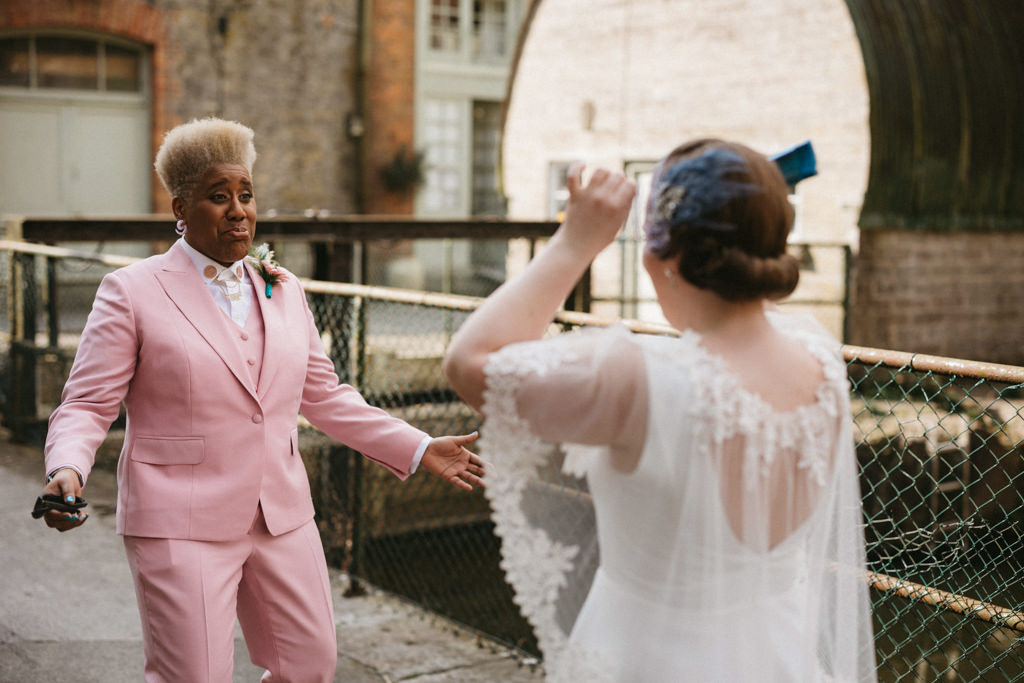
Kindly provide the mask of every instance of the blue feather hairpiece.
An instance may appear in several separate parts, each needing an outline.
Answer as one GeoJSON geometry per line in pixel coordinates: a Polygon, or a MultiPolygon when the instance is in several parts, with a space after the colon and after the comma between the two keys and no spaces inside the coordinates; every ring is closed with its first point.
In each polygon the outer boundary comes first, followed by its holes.
{"type": "Polygon", "coordinates": [[[645,226],[649,248],[656,252],[668,244],[670,228],[682,224],[693,229],[732,233],[736,228],[735,224],[712,220],[709,216],[737,197],[761,191],[756,184],[728,179],[730,175],[744,175],[747,170],[746,161],[732,150],[717,148],[676,163],[660,173],[656,172],[656,185],[650,215],[645,226]]]}
{"type": "Polygon", "coordinates": [[[815,155],[810,141],[805,141],[768,158],[776,163],[783,175],[787,184],[792,188],[799,182],[817,174],[815,155]]]}

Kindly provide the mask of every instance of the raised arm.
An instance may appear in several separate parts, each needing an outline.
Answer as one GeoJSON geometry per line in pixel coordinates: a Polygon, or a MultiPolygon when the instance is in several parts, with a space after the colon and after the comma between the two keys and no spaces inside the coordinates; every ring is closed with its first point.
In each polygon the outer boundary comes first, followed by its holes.
{"type": "Polygon", "coordinates": [[[577,165],[570,170],[567,181],[569,197],[565,220],[548,244],[520,275],[499,287],[463,324],[451,342],[444,364],[444,371],[456,392],[478,412],[483,405],[484,371],[488,356],[508,344],[540,338],[562,304],[597,254],[613,241],[627,216],[636,191],[635,184],[620,173],[598,168],[585,186],[581,181],[582,165],[577,165]]]}

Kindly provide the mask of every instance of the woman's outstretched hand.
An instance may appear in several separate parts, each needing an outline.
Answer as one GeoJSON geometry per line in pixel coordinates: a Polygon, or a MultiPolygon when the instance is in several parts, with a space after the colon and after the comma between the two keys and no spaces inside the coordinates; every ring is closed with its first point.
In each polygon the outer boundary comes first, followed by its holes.
{"type": "Polygon", "coordinates": [[[474,432],[468,435],[435,437],[428,444],[420,463],[426,470],[455,485],[466,490],[473,490],[473,484],[485,485],[482,479],[484,472],[483,463],[477,455],[465,447],[478,439],[478,433],[474,432]]]}

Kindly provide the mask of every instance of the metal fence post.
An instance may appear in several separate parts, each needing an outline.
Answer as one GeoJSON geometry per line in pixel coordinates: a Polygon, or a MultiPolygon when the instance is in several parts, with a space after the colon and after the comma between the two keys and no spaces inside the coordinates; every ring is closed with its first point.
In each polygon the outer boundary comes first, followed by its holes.
{"type": "Polygon", "coordinates": [[[851,294],[851,288],[853,280],[853,254],[851,246],[845,243],[842,247],[843,252],[844,280],[842,306],[842,343],[848,343],[850,339],[849,334],[850,308],[852,299],[851,294]]]}
{"type": "Polygon", "coordinates": [[[59,337],[59,314],[58,310],[59,298],[59,292],[57,278],[57,259],[51,256],[46,258],[47,298],[48,346],[52,349],[57,349],[59,337]]]}
{"type": "MultiPolygon", "coordinates": [[[[363,496],[364,474],[364,456],[354,451],[350,451],[352,466],[349,471],[351,475],[352,507],[351,533],[352,537],[349,571],[350,584],[348,590],[348,595],[359,595],[365,592],[359,578],[362,571],[361,565],[364,559],[364,513],[363,496]]],[[[366,300],[362,297],[354,297],[351,303],[353,310],[352,321],[346,341],[348,347],[348,337],[355,340],[353,355],[353,386],[360,391],[364,391],[367,358],[366,349],[366,300]]]]}
{"type": "Polygon", "coordinates": [[[12,293],[10,358],[11,364],[11,383],[8,408],[9,422],[13,438],[18,441],[28,441],[31,424],[36,420],[36,410],[37,402],[35,336],[36,332],[36,307],[35,256],[23,253],[12,253],[11,264],[11,289],[12,293]]]}

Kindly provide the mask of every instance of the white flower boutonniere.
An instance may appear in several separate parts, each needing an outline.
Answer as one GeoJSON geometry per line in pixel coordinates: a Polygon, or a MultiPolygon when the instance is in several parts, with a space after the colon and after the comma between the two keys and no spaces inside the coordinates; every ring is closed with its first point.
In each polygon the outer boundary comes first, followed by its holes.
{"type": "Polygon", "coordinates": [[[266,242],[252,247],[247,258],[266,284],[265,294],[268,299],[272,297],[272,286],[278,282],[286,281],[287,274],[274,259],[274,253],[266,242]]]}

